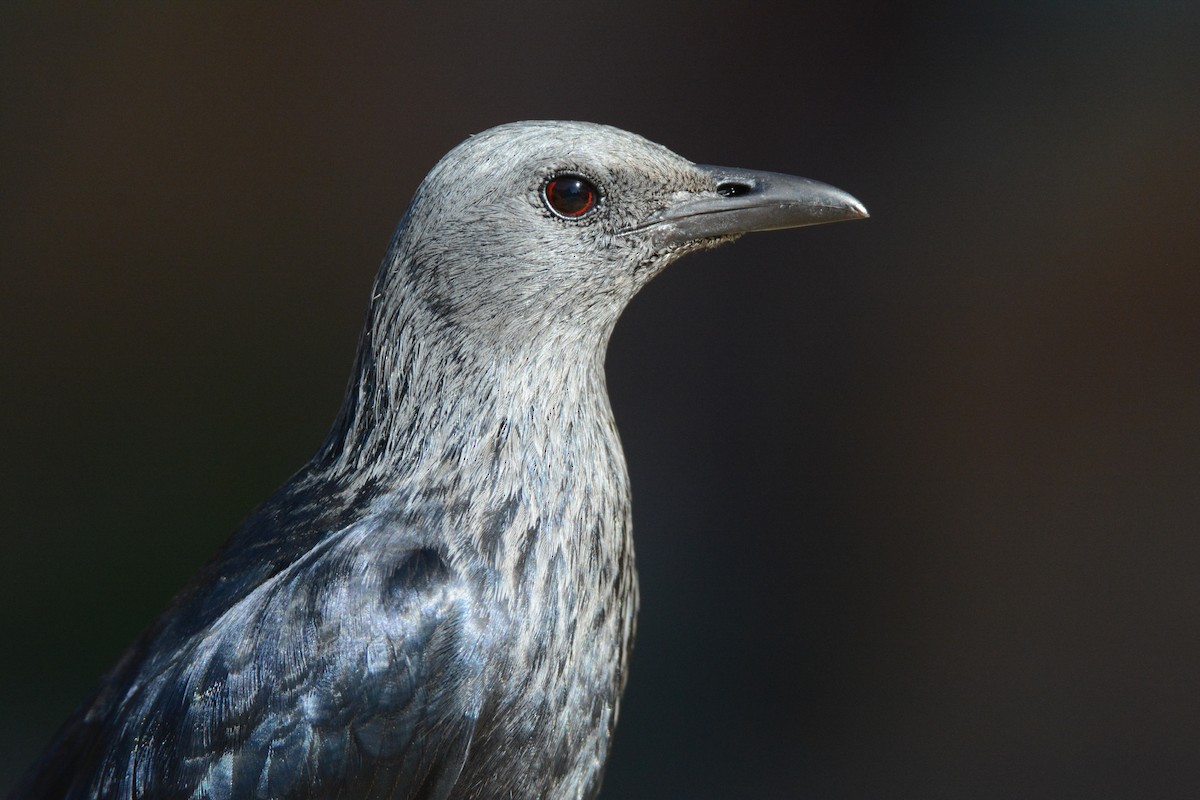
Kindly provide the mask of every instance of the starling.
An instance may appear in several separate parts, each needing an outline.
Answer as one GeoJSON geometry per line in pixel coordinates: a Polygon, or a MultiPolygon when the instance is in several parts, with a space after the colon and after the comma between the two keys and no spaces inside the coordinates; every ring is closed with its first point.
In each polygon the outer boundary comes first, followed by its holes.
{"type": "Polygon", "coordinates": [[[604,355],[615,322],[634,294],[672,261],[690,252],[730,242],[743,233],[867,217],[860,202],[831,186],[785,175],[696,165],[636,135],[597,124],[542,121],[507,124],[470,137],[435,166],[417,190],[378,273],[346,398],[330,434],[312,460],[248,518],[69,719],[11,797],[229,800],[243,798],[592,798],[598,793],[626,677],[637,608],[628,475],[605,388],[604,355]]]}

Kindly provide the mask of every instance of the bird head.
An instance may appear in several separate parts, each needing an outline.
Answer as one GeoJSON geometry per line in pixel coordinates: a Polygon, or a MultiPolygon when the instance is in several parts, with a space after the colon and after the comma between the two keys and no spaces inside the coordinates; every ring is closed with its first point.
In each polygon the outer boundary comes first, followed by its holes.
{"type": "Polygon", "coordinates": [[[621,311],[640,287],[682,254],[728,242],[744,233],[866,217],[865,208],[851,196],[825,184],[784,175],[697,165],[642,137],[601,124],[539,121],[502,125],[471,137],[442,158],[421,184],[399,229],[376,295],[402,294],[436,316],[442,327],[466,330],[496,346],[514,347],[534,340],[565,345],[581,340],[604,344],[621,311]]]}

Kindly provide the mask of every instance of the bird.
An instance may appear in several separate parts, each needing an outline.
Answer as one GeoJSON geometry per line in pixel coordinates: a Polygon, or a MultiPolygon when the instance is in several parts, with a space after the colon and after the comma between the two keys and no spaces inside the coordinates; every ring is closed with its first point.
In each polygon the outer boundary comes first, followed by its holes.
{"type": "Polygon", "coordinates": [[[415,191],[375,279],[347,393],[329,434],[312,459],[248,517],[68,719],[10,796],[13,800],[390,798],[394,799],[591,798],[598,794],[625,686],[638,604],[627,470],[605,386],[604,354],[619,315],[642,286],[684,254],[729,243],[745,233],[864,218],[868,212],[855,197],[824,183],[775,173],[699,165],[635,134],[593,122],[533,121],[502,125],[469,137],[438,162],[415,191]]]}

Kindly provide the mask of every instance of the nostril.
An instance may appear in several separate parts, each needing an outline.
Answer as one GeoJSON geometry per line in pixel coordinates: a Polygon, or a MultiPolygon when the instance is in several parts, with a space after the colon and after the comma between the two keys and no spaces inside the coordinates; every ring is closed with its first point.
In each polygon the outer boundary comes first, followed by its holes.
{"type": "Polygon", "coordinates": [[[752,191],[753,187],[746,183],[729,181],[718,184],[716,191],[720,195],[724,197],[736,197],[748,194],[752,191]]]}

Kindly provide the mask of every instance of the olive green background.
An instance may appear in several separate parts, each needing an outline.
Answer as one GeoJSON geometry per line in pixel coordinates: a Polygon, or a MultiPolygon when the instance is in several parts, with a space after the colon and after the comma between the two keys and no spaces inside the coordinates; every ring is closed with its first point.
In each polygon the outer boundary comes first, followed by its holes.
{"type": "Polygon", "coordinates": [[[441,155],[471,132],[519,118],[578,118],[628,127],[697,161],[804,174],[851,191],[872,210],[870,221],[758,236],[678,263],[633,302],[609,350],[610,387],[631,467],[643,602],[638,645],[604,797],[939,798],[1194,797],[1200,777],[1200,8],[1194,3],[603,3],[405,3],[318,8],[131,4],[99,10],[0,7],[0,642],[0,793],[8,787],[90,686],[247,512],[316,450],[340,400],[373,274],[413,188],[441,155]]]}

